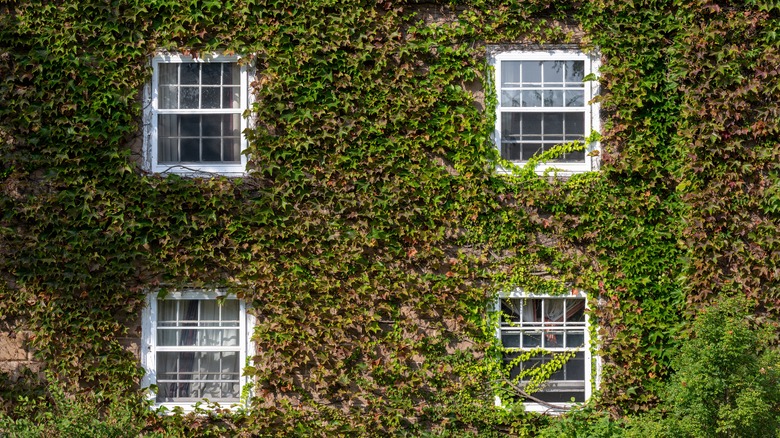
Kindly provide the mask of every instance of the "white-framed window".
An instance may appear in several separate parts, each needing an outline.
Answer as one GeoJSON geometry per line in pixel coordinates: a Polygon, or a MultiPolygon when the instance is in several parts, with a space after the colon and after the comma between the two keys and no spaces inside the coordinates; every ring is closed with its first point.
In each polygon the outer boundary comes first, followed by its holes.
{"type": "MultiPolygon", "coordinates": [[[[500,322],[496,334],[503,348],[502,359],[509,372],[509,380],[520,389],[527,390],[535,398],[551,405],[565,408],[588,399],[591,394],[591,382],[594,375],[590,348],[589,319],[586,310],[587,301],[585,294],[580,291],[573,291],[571,295],[557,296],[532,294],[517,291],[498,297],[497,308],[500,312],[500,322]],[[535,369],[551,361],[556,356],[569,357],[540,387],[531,391],[528,387],[535,369]],[[533,352],[525,361],[521,359],[533,352]]],[[[528,399],[524,403],[526,409],[546,411],[551,408],[528,399]]]]}
{"type": "Polygon", "coordinates": [[[242,371],[244,366],[254,353],[251,338],[253,319],[247,314],[245,302],[234,297],[227,296],[220,298],[219,291],[185,290],[167,293],[163,298],[156,293],[149,293],[142,317],[142,332],[141,361],[146,373],[141,387],[156,385],[155,405],[160,406],[190,408],[196,403],[206,400],[219,403],[224,406],[242,402],[242,390],[248,382],[242,371]]]}
{"type": "MultiPolygon", "coordinates": [[[[599,131],[598,104],[592,102],[593,97],[597,94],[598,82],[588,75],[598,73],[598,57],[573,50],[558,50],[538,51],[510,50],[496,53],[491,59],[495,72],[495,82],[498,101],[494,136],[501,158],[519,164],[527,162],[530,158],[559,144],[586,140],[592,131],[599,131]]],[[[553,160],[539,165],[536,170],[541,172],[547,168],[555,168],[565,173],[574,173],[595,170],[599,167],[596,151],[600,148],[597,142],[590,142],[583,150],[566,153],[553,160]]]]}
{"type": "Polygon", "coordinates": [[[249,71],[246,65],[238,62],[240,57],[236,55],[215,55],[197,58],[176,54],[159,54],[152,59],[153,76],[148,92],[144,164],[151,172],[187,174],[210,173],[238,176],[245,174],[247,157],[243,152],[247,145],[243,132],[247,127],[248,121],[242,116],[249,104],[248,81],[249,71]]]}

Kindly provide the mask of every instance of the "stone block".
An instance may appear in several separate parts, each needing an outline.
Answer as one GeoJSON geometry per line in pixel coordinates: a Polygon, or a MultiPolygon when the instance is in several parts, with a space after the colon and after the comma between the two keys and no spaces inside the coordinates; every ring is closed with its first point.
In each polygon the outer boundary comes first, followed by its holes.
{"type": "Polygon", "coordinates": [[[0,362],[7,361],[22,361],[28,358],[28,353],[24,345],[24,337],[21,335],[13,333],[0,333],[0,362]]]}

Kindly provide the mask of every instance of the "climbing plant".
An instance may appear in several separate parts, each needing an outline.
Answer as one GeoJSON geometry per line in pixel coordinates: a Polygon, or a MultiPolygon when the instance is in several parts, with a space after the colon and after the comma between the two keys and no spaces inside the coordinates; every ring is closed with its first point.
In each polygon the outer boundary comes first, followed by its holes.
{"type": "MultiPolygon", "coordinates": [[[[598,390],[592,408],[616,416],[646,411],[656,405],[689,317],[721,295],[745,295],[762,321],[777,319],[778,131],[777,8],[772,2],[559,0],[418,2],[412,1],[132,0],[76,0],[51,2],[4,1],[0,7],[0,317],[8,331],[25,336],[38,362],[67,390],[134,421],[146,432],[278,434],[529,434],[553,420],[530,415],[511,402],[495,408],[492,395],[502,390],[490,308],[498,292],[513,287],[559,295],[576,288],[587,291],[595,351],[603,361],[598,390]],[[122,339],[132,337],[147,291],[195,286],[225,288],[251,304],[258,322],[253,336],[258,352],[247,372],[254,380],[254,397],[247,411],[166,417],[147,414],[138,385],[143,372],[122,339]],[[600,115],[600,171],[571,176],[538,173],[501,161],[492,142],[496,100],[486,48],[514,45],[576,48],[599,55],[600,115]],[[239,53],[253,68],[247,175],[239,178],[147,174],[141,163],[143,92],[151,77],[150,57],[165,51],[190,54],[239,53]],[[141,407],[129,413],[117,408],[116,397],[141,407]]],[[[4,425],[30,418],[19,397],[53,407],[65,399],[4,379],[2,393],[4,425]]]]}

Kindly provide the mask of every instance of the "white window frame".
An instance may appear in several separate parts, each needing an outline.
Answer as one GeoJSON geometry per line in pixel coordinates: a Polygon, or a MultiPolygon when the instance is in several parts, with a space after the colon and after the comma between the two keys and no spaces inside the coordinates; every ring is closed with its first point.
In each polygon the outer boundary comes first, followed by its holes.
{"type": "MultiPolygon", "coordinates": [[[[222,407],[238,406],[248,402],[249,397],[244,398],[244,388],[251,383],[249,378],[243,373],[244,366],[251,363],[255,350],[255,345],[251,338],[255,322],[254,317],[247,312],[247,307],[244,301],[217,290],[188,289],[165,293],[164,300],[214,300],[223,295],[229,300],[237,300],[239,304],[239,345],[237,349],[239,353],[239,365],[240,369],[239,384],[241,396],[237,400],[229,402],[231,406],[224,406],[225,402],[219,402],[222,407]]],[[[146,294],[146,304],[142,312],[141,364],[146,372],[141,382],[141,389],[147,389],[152,385],[157,385],[157,351],[225,351],[225,347],[217,346],[183,347],[161,347],[157,345],[157,327],[159,292],[151,292],[146,294]]],[[[169,409],[180,407],[186,412],[192,411],[200,401],[157,402],[155,393],[149,391],[148,397],[153,403],[154,408],[165,407],[169,409]]]]}
{"type": "Polygon", "coordinates": [[[249,126],[249,120],[243,116],[245,112],[251,105],[251,93],[249,93],[249,77],[252,72],[249,66],[244,63],[239,63],[240,71],[240,97],[239,108],[223,109],[176,109],[172,110],[160,109],[158,103],[160,65],[168,63],[186,63],[195,62],[199,63],[218,62],[238,63],[242,57],[238,55],[208,54],[198,58],[177,54],[164,53],[153,57],[151,62],[153,71],[151,83],[145,88],[144,145],[143,168],[153,173],[189,175],[201,175],[216,174],[228,176],[242,176],[246,174],[247,158],[245,151],[248,145],[247,139],[243,133],[249,126]],[[239,114],[241,135],[239,142],[240,163],[221,164],[217,163],[158,163],[158,118],[159,114],[239,114]]]}
{"type": "MultiPolygon", "coordinates": [[[[505,61],[584,61],[584,75],[597,74],[600,64],[599,56],[595,54],[587,54],[578,50],[562,49],[554,50],[508,50],[495,53],[489,59],[495,73],[495,91],[498,99],[495,118],[494,144],[501,156],[501,115],[505,112],[515,112],[526,113],[543,112],[543,107],[501,107],[501,86],[502,80],[501,63],[505,61]]],[[[561,162],[539,163],[534,171],[538,173],[555,170],[561,175],[567,175],[598,170],[600,161],[599,159],[600,145],[597,141],[586,144],[584,162],[561,162]]],[[[598,81],[584,81],[584,110],[585,116],[584,137],[587,138],[593,132],[600,131],[599,104],[593,101],[594,96],[598,95],[598,81]]],[[[555,112],[583,112],[581,107],[568,108],[562,107],[555,107],[555,112]]],[[[511,173],[511,170],[498,165],[498,173],[511,173]]],[[[512,161],[518,165],[523,166],[528,161],[512,161]]]]}
{"type": "MultiPolygon", "coordinates": [[[[503,346],[502,333],[503,329],[501,319],[501,299],[509,298],[520,299],[552,299],[575,298],[585,300],[584,314],[585,318],[584,329],[584,345],[581,349],[563,348],[549,348],[550,352],[557,353],[568,351],[584,351],[584,400],[586,401],[591,397],[594,384],[598,388],[600,376],[600,362],[599,357],[592,354],[592,347],[590,334],[591,322],[589,312],[587,295],[582,291],[574,288],[569,295],[556,295],[528,293],[521,289],[517,289],[510,292],[504,292],[499,294],[495,301],[494,311],[498,313],[498,319],[495,334],[499,344],[503,346]]],[[[527,411],[551,413],[555,414],[563,412],[582,403],[563,402],[551,402],[546,405],[534,402],[524,402],[523,406],[527,411]],[[557,406],[556,410],[548,405],[557,406]]],[[[497,406],[503,405],[500,399],[497,395],[495,401],[497,406]]],[[[525,351],[530,350],[519,347],[517,351],[525,351]]]]}

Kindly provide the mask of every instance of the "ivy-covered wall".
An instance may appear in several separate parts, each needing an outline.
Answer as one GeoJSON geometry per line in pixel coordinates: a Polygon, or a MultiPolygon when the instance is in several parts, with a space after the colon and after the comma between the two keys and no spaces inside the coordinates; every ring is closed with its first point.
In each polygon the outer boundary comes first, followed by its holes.
{"type": "MultiPolygon", "coordinates": [[[[497,291],[512,287],[561,294],[573,287],[588,291],[603,370],[594,408],[618,416],[645,411],[657,404],[690,317],[722,296],[748,296],[758,325],[773,325],[778,315],[780,184],[778,136],[778,7],[770,1],[454,1],[450,2],[201,0],[74,0],[54,2],[2,1],[0,7],[0,319],[9,338],[21,338],[42,369],[73,391],[85,391],[106,408],[114,398],[142,407],[134,413],[149,431],[175,427],[206,428],[204,417],[191,418],[189,425],[145,413],[137,386],[143,371],[123,340],[131,337],[147,291],[188,286],[226,287],[255,308],[257,356],[248,371],[257,383],[251,409],[208,424],[259,434],[525,433],[549,420],[492,405],[500,377],[487,309],[497,291]],[[486,47],[520,44],[535,48],[565,44],[600,53],[601,170],[560,179],[519,168],[510,176],[495,173],[501,162],[491,141],[495,101],[486,47]],[[255,66],[248,174],[242,178],[186,178],[145,173],[138,164],[143,88],[151,76],[149,58],[160,51],[241,53],[255,66]]],[[[30,415],[29,400],[57,399],[25,378],[3,381],[2,407],[10,419],[30,415]]]]}

